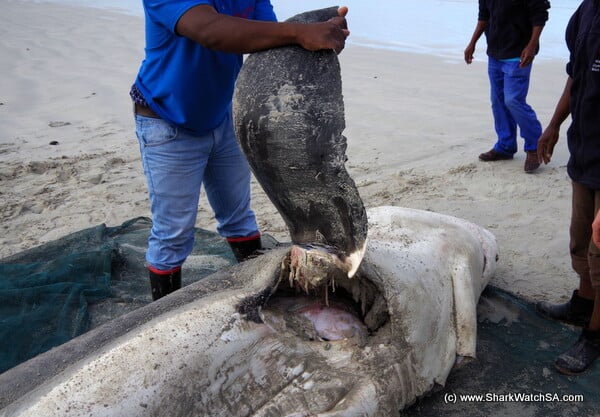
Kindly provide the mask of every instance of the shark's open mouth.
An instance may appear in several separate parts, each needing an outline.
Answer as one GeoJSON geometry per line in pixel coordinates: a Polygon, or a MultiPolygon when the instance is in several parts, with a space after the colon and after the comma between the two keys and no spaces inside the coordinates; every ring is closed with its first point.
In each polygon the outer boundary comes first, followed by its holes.
{"type": "Polygon", "coordinates": [[[346,265],[333,252],[321,247],[311,246],[298,246],[294,245],[283,260],[279,282],[276,289],[262,308],[261,319],[276,330],[292,330],[298,336],[304,339],[327,341],[346,339],[354,339],[359,344],[364,344],[367,337],[389,321],[388,307],[383,295],[376,285],[360,272],[352,278],[348,277],[346,265]]]}

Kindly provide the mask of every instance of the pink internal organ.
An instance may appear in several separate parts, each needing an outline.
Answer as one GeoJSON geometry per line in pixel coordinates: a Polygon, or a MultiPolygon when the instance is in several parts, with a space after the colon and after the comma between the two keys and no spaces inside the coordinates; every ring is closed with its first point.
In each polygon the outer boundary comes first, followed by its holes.
{"type": "Polygon", "coordinates": [[[301,308],[299,313],[311,321],[318,336],[324,339],[333,341],[351,338],[361,335],[366,334],[367,330],[364,324],[354,315],[344,310],[330,306],[327,306],[317,303],[301,308]]]}
{"type": "Polygon", "coordinates": [[[280,311],[288,318],[292,315],[298,316],[302,318],[312,325],[315,334],[321,339],[331,341],[355,338],[360,338],[366,336],[368,332],[367,328],[354,311],[346,303],[334,300],[329,300],[328,305],[324,302],[316,297],[306,296],[296,296],[292,297],[277,297],[271,300],[271,306],[280,311]]]}

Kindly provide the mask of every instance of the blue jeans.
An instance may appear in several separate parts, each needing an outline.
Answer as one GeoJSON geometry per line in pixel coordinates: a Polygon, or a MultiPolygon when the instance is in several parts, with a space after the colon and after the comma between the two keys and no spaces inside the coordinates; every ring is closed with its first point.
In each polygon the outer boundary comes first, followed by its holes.
{"type": "Polygon", "coordinates": [[[243,237],[259,233],[254,213],[250,207],[250,172],[249,167],[235,137],[230,113],[223,123],[210,133],[198,136],[187,133],[161,119],[135,115],[136,129],[144,171],[147,181],[153,222],[146,255],[148,265],[159,270],[169,270],[181,266],[194,248],[194,232],[201,187],[202,183],[218,224],[217,231],[223,237],[243,237]]]}
{"type": "Polygon", "coordinates": [[[496,133],[498,138],[493,150],[502,154],[511,155],[517,152],[517,124],[524,141],[524,151],[535,151],[537,147],[537,142],[542,133],[542,127],[533,109],[526,102],[529,86],[532,64],[519,69],[519,61],[502,61],[489,57],[488,64],[488,72],[491,88],[491,101],[496,133]]]}

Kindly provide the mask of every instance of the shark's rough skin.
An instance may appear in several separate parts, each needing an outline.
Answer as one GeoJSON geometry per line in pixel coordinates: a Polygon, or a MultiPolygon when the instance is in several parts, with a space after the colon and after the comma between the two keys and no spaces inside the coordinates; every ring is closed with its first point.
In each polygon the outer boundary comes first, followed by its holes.
{"type": "Polygon", "coordinates": [[[359,305],[369,336],[328,342],[308,337],[286,325],[268,303],[275,292],[289,286],[281,260],[290,248],[281,247],[257,258],[223,270],[151,304],[93,330],[0,375],[0,416],[173,416],[207,415],[228,417],[235,416],[393,416],[438,384],[444,383],[458,356],[475,355],[476,324],[475,307],[481,292],[495,270],[497,253],[494,236],[484,229],[460,219],[424,211],[394,207],[381,207],[369,210],[370,236],[367,253],[354,279],[341,274],[336,281],[336,292],[350,294],[359,305]]]}
{"type": "MultiPolygon", "coordinates": [[[[355,272],[363,256],[367,237],[367,216],[355,184],[345,169],[347,140],[342,134],[345,127],[344,108],[339,62],[335,51],[310,52],[298,46],[287,46],[251,54],[246,60],[237,81],[233,104],[236,133],[256,178],[280,213],[288,227],[293,244],[322,244],[334,248],[350,276],[355,272]]],[[[299,22],[319,22],[337,16],[337,7],[303,13],[288,20],[299,22]]]]}

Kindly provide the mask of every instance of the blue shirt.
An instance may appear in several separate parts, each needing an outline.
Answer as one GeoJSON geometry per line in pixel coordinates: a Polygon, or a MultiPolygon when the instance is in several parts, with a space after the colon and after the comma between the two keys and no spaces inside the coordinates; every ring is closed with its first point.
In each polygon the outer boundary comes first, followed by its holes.
{"type": "Polygon", "coordinates": [[[200,5],[210,5],[220,13],[249,19],[275,21],[276,19],[270,0],[143,0],[145,15],[145,27],[146,39],[145,58],[142,62],[135,84],[152,110],[164,119],[177,126],[194,133],[203,134],[215,129],[224,119],[230,108],[236,79],[243,61],[242,55],[211,50],[175,33],[176,24],[182,15],[193,7],[200,5]]]}

